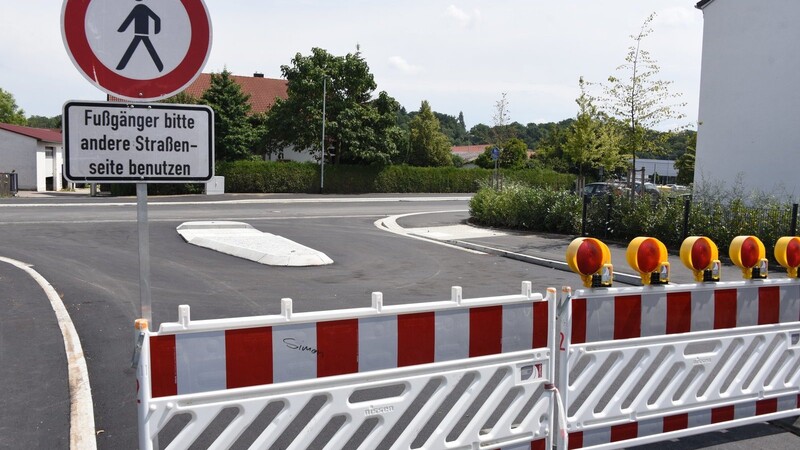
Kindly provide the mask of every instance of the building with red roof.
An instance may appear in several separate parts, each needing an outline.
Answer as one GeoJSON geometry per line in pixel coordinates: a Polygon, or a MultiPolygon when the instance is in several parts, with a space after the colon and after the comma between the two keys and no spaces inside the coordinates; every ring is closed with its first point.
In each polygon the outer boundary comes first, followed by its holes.
{"type": "Polygon", "coordinates": [[[60,130],[47,129],[0,123],[0,173],[17,173],[18,181],[18,188],[22,190],[51,191],[60,190],[66,183],[63,179],[63,171],[64,155],[62,141],[62,135],[60,130]]]}

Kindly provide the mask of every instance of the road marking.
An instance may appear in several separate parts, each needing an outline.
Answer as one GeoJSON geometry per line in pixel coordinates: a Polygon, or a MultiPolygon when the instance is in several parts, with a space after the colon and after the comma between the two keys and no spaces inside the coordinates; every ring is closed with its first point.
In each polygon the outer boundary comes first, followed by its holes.
{"type": "Polygon", "coordinates": [[[75,450],[96,450],[96,442],[92,400],[87,367],[78,335],[69,315],[57,292],[48,281],[28,264],[10,258],[0,257],[0,261],[10,264],[28,273],[40,286],[47,296],[55,313],[64,341],[65,351],[67,356],[70,400],[70,449],[75,450]]]}
{"type": "MultiPolygon", "coordinates": [[[[376,214],[366,214],[362,215],[320,215],[298,216],[264,216],[242,217],[226,217],[216,218],[213,220],[240,221],[255,221],[264,220],[268,221],[291,220],[324,219],[342,219],[365,218],[372,218],[385,217],[384,215],[376,214]]],[[[69,220],[57,219],[46,221],[14,221],[0,222],[0,225],[41,225],[57,223],[60,225],[67,224],[82,224],[123,223],[135,223],[138,221],[134,218],[128,219],[112,219],[90,220],[69,220]]],[[[187,217],[161,218],[154,218],[150,217],[148,222],[179,222],[186,221],[187,217]]]]}
{"type": "MultiPolygon", "coordinates": [[[[374,203],[397,202],[416,202],[469,201],[472,196],[456,196],[452,197],[381,197],[359,198],[308,198],[258,199],[225,200],[213,201],[177,201],[173,202],[155,201],[148,202],[148,206],[193,205],[215,205],[250,204],[286,204],[309,203],[374,203]]],[[[137,206],[136,202],[83,202],[79,203],[0,203],[0,208],[61,207],[102,206],[110,207],[137,206]]]]}
{"type": "Polygon", "coordinates": [[[436,211],[411,213],[399,215],[395,215],[380,219],[373,223],[379,229],[410,238],[420,240],[471,253],[485,255],[485,252],[478,251],[461,247],[443,242],[435,239],[411,233],[406,229],[397,224],[397,220],[404,217],[425,214],[452,213],[469,211],[461,209],[461,210],[436,211]]]}

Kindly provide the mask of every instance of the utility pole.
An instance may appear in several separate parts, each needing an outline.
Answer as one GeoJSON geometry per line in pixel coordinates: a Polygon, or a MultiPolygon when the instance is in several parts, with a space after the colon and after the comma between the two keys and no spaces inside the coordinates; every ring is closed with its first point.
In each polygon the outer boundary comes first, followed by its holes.
{"type": "Polygon", "coordinates": [[[321,150],[321,168],[320,193],[323,193],[324,187],[324,171],[325,149],[325,132],[326,110],[326,78],[323,74],[323,96],[322,119],[322,127],[321,150]]]}

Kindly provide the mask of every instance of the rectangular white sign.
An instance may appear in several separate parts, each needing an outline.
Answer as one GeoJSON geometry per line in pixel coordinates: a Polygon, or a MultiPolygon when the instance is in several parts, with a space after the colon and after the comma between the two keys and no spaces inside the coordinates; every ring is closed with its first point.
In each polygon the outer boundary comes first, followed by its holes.
{"type": "Polygon", "coordinates": [[[65,177],[72,182],[135,183],[202,182],[209,181],[214,174],[214,129],[213,110],[207,106],[152,103],[126,103],[69,101],[64,105],[63,120],[65,163],[65,177]]]}

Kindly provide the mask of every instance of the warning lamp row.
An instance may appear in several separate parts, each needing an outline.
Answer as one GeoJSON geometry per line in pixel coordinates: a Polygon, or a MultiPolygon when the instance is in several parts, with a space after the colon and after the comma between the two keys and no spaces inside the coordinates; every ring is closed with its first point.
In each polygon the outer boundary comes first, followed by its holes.
{"type": "MultiPolygon", "coordinates": [[[[584,286],[589,287],[609,287],[613,282],[613,269],[609,247],[595,238],[576,238],[568,247],[566,256],[569,267],[581,276],[584,286]]],[[[670,268],[666,246],[660,240],[650,237],[637,237],[629,243],[626,253],[626,261],[639,274],[644,285],[665,284],[669,282],[670,268]]],[[[680,256],[682,263],[692,271],[697,282],[714,282],[720,280],[721,267],[717,245],[709,238],[702,236],[693,236],[685,239],[680,248],[680,256]]],[[[732,262],[742,270],[743,279],[765,279],[768,273],[768,262],[764,245],[760,239],[754,236],[739,236],[733,239],[729,248],[729,256],[732,262]]],[[[798,267],[800,267],[800,237],[782,237],[777,242],[775,248],[775,257],[779,264],[786,269],[789,278],[798,278],[798,267]]]]}

